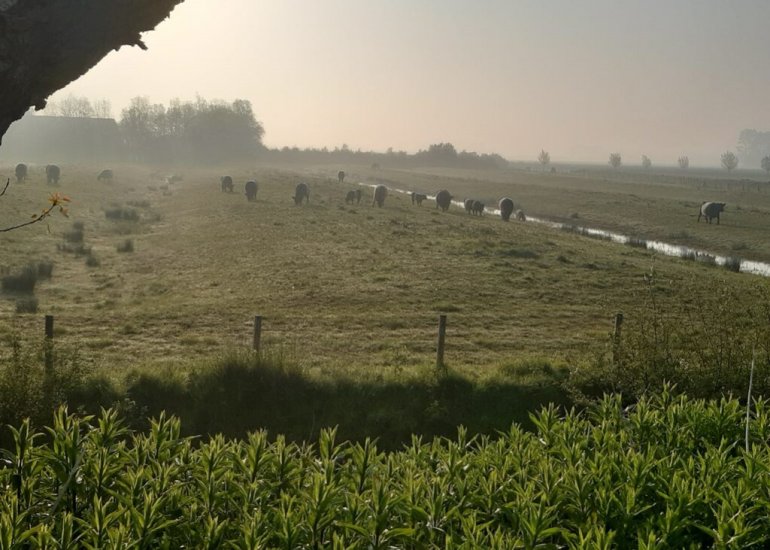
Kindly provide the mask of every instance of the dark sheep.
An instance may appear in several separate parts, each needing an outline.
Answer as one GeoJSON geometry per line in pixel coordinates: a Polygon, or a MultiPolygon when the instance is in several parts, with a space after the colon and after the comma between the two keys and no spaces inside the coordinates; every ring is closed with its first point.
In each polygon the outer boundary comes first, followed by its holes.
{"type": "Polygon", "coordinates": [[[254,181],[248,181],[245,185],[245,194],[248,201],[255,201],[257,193],[258,187],[257,183],[254,181]]]}
{"type": "Polygon", "coordinates": [[[388,189],[383,185],[378,185],[374,191],[374,197],[373,201],[372,206],[376,205],[381,208],[383,205],[388,193],[388,189]]]}
{"type": "Polygon", "coordinates": [[[436,198],[436,204],[437,208],[441,208],[445,212],[448,210],[451,204],[452,196],[447,190],[442,190],[437,193],[436,198]]]}
{"type": "Polygon", "coordinates": [[[21,183],[25,182],[27,177],[28,171],[27,165],[22,163],[18,163],[15,168],[15,174],[17,183],[21,183]]]}
{"type": "Polygon", "coordinates": [[[339,183],[343,183],[346,175],[344,171],[339,171],[338,174],[338,179],[339,183]]]}
{"type": "Polygon", "coordinates": [[[516,220],[524,222],[526,221],[526,217],[523,211],[519,209],[517,209],[513,214],[513,216],[516,220]]]}
{"type": "Polygon", "coordinates": [[[309,204],[309,199],[310,191],[308,185],[305,183],[299,183],[295,189],[295,194],[293,198],[296,205],[301,205],[304,199],[309,204]]]}
{"type": "Polygon", "coordinates": [[[221,188],[221,192],[233,192],[234,188],[233,180],[231,176],[223,176],[220,178],[221,188]]]}
{"type": "Polygon", "coordinates": [[[473,202],[472,213],[476,215],[482,216],[485,208],[485,205],[481,202],[477,200],[473,202]]]}
{"type": "Polygon", "coordinates": [[[499,207],[502,220],[508,222],[514,210],[514,204],[511,198],[502,198],[499,202],[499,207]]]}
{"type": "Polygon", "coordinates": [[[411,196],[412,204],[416,204],[421,207],[423,201],[427,199],[427,195],[422,193],[411,192],[411,196]]]}
{"type": "Polygon", "coordinates": [[[362,190],[360,189],[356,189],[355,192],[356,204],[360,204],[360,203],[362,199],[362,190]]]}
{"type": "Polygon", "coordinates": [[[350,204],[352,205],[356,199],[356,191],[352,190],[349,190],[346,195],[345,202],[346,204],[350,204]]]}
{"type": "Polygon", "coordinates": [[[718,225],[720,222],[720,213],[724,211],[726,203],[709,202],[704,202],[701,206],[697,221],[699,222],[702,216],[704,216],[707,222],[710,224],[712,219],[716,218],[718,225]]]}
{"type": "Polygon", "coordinates": [[[464,207],[466,211],[468,214],[472,214],[473,212],[474,199],[466,199],[464,202],[464,207]]]}
{"type": "Polygon", "coordinates": [[[97,180],[100,181],[106,180],[111,182],[112,181],[114,176],[113,171],[109,169],[106,169],[101,171],[97,177],[97,180]]]}
{"type": "Polygon", "coordinates": [[[46,175],[48,184],[58,184],[60,177],[60,168],[56,165],[51,164],[46,166],[46,175]]]}

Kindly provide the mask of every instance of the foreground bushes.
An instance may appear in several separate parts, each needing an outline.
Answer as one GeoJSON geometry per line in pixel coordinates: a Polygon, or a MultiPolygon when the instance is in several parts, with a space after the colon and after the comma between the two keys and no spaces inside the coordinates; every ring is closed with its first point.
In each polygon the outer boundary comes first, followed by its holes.
{"type": "Polygon", "coordinates": [[[337,444],[335,431],[323,431],[316,445],[296,445],[258,430],[239,442],[219,436],[203,443],[180,437],[180,421],[160,415],[145,434],[128,432],[114,411],[104,411],[95,419],[71,416],[61,409],[45,434],[33,434],[28,421],[13,430],[13,445],[5,453],[0,478],[0,540],[6,548],[98,547],[283,548],[609,548],[766,547],[770,542],[770,402],[758,401],[750,426],[750,450],[742,448],[743,410],[737,401],[696,401],[663,392],[659,397],[641,400],[632,410],[624,410],[618,397],[608,397],[583,414],[571,413],[561,419],[552,406],[533,417],[537,433],[527,433],[515,425],[496,438],[470,437],[462,427],[455,439],[414,440],[399,452],[384,453],[371,441],[337,444]]]}

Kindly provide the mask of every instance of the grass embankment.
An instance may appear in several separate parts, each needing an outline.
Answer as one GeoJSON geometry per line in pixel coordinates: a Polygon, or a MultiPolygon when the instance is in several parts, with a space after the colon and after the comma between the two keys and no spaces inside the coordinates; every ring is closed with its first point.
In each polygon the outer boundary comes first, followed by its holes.
{"type": "Polygon", "coordinates": [[[660,397],[641,401],[629,412],[617,398],[607,398],[584,414],[569,413],[563,420],[552,407],[535,416],[536,433],[527,433],[514,425],[498,438],[472,437],[462,428],[454,439],[415,440],[398,452],[383,453],[371,442],[337,444],[334,432],[322,432],[317,445],[296,445],[257,431],[242,441],[218,437],[202,443],[180,437],[180,422],[161,416],[147,434],[127,433],[114,413],[102,413],[91,430],[85,420],[59,412],[47,437],[37,439],[27,423],[15,432],[15,442],[0,473],[0,539],[6,547],[125,547],[350,548],[641,548],[766,547],[770,542],[770,472],[768,401],[757,403],[748,434],[749,448],[743,448],[744,410],[736,400],[703,402],[664,393],[660,397]]]}

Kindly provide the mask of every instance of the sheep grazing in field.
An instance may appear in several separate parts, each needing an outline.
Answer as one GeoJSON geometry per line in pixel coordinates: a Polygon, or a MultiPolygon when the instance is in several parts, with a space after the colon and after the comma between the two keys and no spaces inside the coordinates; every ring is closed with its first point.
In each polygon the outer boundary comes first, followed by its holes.
{"type": "Polygon", "coordinates": [[[514,218],[519,221],[524,222],[526,221],[526,217],[523,211],[519,209],[517,209],[513,214],[514,218]]]}
{"type": "Polygon", "coordinates": [[[476,215],[482,216],[485,208],[485,205],[481,202],[477,200],[473,203],[472,209],[472,213],[476,215]]]}
{"type": "Polygon", "coordinates": [[[172,184],[183,181],[183,177],[177,174],[173,174],[166,177],[166,183],[168,184],[172,184]]]}
{"type": "Polygon", "coordinates": [[[343,183],[346,175],[344,171],[343,172],[342,170],[338,172],[338,179],[339,183],[343,183]]]}
{"type": "Polygon", "coordinates": [[[356,191],[352,190],[351,190],[346,193],[345,203],[353,205],[356,198],[356,191]]]}
{"type": "Polygon", "coordinates": [[[51,164],[46,166],[46,175],[48,184],[58,184],[60,177],[61,172],[59,166],[51,164]]]}
{"type": "Polygon", "coordinates": [[[107,181],[111,182],[113,180],[114,176],[113,171],[109,169],[105,169],[100,172],[97,177],[97,180],[101,182],[102,181],[107,181]]]}
{"type": "Polygon", "coordinates": [[[499,207],[502,220],[508,222],[514,210],[514,204],[511,198],[502,198],[499,202],[499,207]]]}
{"type": "Polygon", "coordinates": [[[411,192],[411,196],[412,204],[416,204],[421,207],[423,201],[427,199],[427,195],[422,193],[411,192]]]}
{"type": "Polygon", "coordinates": [[[388,194],[388,189],[383,185],[378,185],[374,191],[374,197],[373,201],[372,206],[376,205],[381,208],[384,204],[384,202],[388,194]]]}
{"type": "Polygon", "coordinates": [[[451,204],[452,196],[447,190],[442,190],[437,193],[436,198],[436,204],[437,208],[441,208],[444,213],[448,210],[451,204]]]}
{"type": "Polygon", "coordinates": [[[704,202],[701,206],[697,221],[700,222],[701,216],[705,217],[706,221],[710,224],[712,219],[716,218],[718,225],[720,222],[720,213],[724,211],[726,203],[710,202],[704,202]]]}
{"type": "Polygon", "coordinates": [[[464,207],[466,211],[469,215],[473,213],[473,209],[474,199],[466,199],[464,202],[464,207]]]}
{"type": "Polygon", "coordinates": [[[15,175],[17,183],[21,183],[25,182],[27,177],[28,171],[27,165],[22,163],[18,163],[15,168],[15,175]]]}
{"type": "Polygon", "coordinates": [[[221,192],[231,192],[232,194],[234,188],[233,181],[231,176],[223,176],[220,178],[221,188],[221,192]]]}
{"type": "Polygon", "coordinates": [[[309,199],[310,191],[308,185],[305,183],[299,183],[295,189],[295,194],[293,198],[296,205],[301,205],[304,199],[306,203],[309,203],[309,199]]]}
{"type": "Polygon", "coordinates": [[[248,201],[255,201],[257,193],[258,186],[255,181],[248,181],[245,185],[245,194],[248,201]]]}

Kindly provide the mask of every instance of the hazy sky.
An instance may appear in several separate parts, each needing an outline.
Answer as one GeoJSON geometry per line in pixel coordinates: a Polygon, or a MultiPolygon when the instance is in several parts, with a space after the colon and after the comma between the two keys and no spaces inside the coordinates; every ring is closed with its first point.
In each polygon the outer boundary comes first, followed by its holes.
{"type": "Polygon", "coordinates": [[[368,150],[403,149],[411,152],[447,140],[459,149],[499,153],[511,159],[534,159],[542,147],[556,160],[606,161],[610,152],[621,152],[625,164],[637,164],[643,153],[659,164],[674,164],[678,155],[687,154],[693,164],[718,164],[720,152],[734,148],[740,129],[770,130],[770,0],[528,0],[187,0],[153,32],[144,35],[149,51],[126,47],[110,55],[82,78],[54,96],[54,100],[72,93],[111,100],[116,117],[132,96],[142,95],[166,104],[170,98],[249,99],[266,130],[267,146],[348,146],[368,150]]]}

